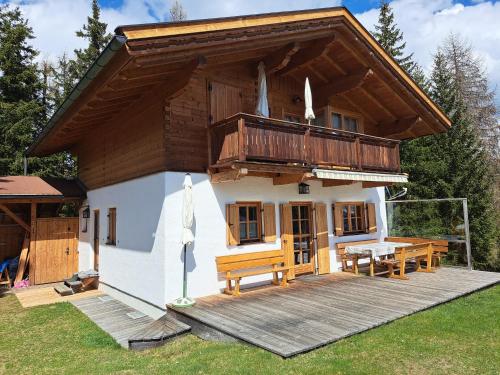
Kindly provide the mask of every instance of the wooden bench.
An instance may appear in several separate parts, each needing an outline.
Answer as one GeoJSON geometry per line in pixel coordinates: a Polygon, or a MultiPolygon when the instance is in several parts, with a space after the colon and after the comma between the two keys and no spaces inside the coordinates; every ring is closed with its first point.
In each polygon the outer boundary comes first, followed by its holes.
{"type": "Polygon", "coordinates": [[[347,272],[359,273],[359,267],[358,260],[365,258],[370,258],[370,275],[373,275],[374,269],[374,259],[372,259],[370,255],[356,254],[348,254],[345,249],[346,247],[351,246],[364,244],[377,243],[380,241],[376,239],[371,240],[357,241],[349,242],[337,243],[337,252],[341,259],[342,267],[342,271],[347,272]],[[351,268],[348,267],[348,261],[352,262],[351,263],[351,268]]]}
{"type": "Polygon", "coordinates": [[[285,259],[283,250],[268,251],[256,252],[216,257],[217,271],[225,273],[226,281],[226,287],[224,292],[236,296],[240,295],[240,282],[243,277],[272,273],[273,275],[273,284],[278,285],[279,283],[278,273],[281,272],[282,276],[281,284],[283,287],[287,286],[287,275],[290,267],[285,265],[285,259]],[[232,284],[233,279],[235,283],[234,290],[232,284]]]}
{"type": "Polygon", "coordinates": [[[431,242],[423,243],[402,247],[397,247],[392,258],[381,261],[382,264],[388,267],[389,278],[396,278],[406,280],[409,278],[405,276],[406,261],[410,260],[415,260],[417,265],[416,271],[421,272],[433,272],[431,266],[432,262],[433,246],[431,242]],[[421,267],[421,261],[426,259],[427,263],[425,269],[421,267]],[[399,275],[394,274],[396,270],[399,270],[399,275]]]}
{"type": "Polygon", "coordinates": [[[441,264],[441,260],[448,252],[448,248],[449,244],[447,240],[436,240],[424,238],[412,237],[387,237],[384,241],[410,243],[414,244],[427,243],[431,242],[433,246],[432,263],[432,267],[439,267],[441,264]]]}

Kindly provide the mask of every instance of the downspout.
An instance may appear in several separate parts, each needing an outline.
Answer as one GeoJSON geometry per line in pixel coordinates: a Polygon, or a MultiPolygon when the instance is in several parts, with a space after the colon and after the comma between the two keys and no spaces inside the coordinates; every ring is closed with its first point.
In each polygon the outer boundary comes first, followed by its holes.
{"type": "Polygon", "coordinates": [[[53,115],[47,124],[31,146],[25,151],[25,156],[30,156],[43,139],[48,135],[57,123],[58,121],[80,96],[94,79],[98,76],[101,71],[121,48],[126,43],[127,39],[125,36],[119,36],[115,35],[106,46],[99,56],[89,68],[61,105],[53,115]]]}

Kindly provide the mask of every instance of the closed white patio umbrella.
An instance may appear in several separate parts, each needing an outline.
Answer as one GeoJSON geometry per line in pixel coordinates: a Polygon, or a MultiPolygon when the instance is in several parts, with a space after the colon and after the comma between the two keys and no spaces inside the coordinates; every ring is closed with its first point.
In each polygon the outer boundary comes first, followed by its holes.
{"type": "Polygon", "coordinates": [[[305,118],[308,122],[309,125],[311,121],[311,120],[315,119],[315,116],[313,111],[312,96],[311,90],[308,78],[306,78],[305,85],[304,97],[305,105],[305,118]]]}
{"type": "Polygon", "coordinates": [[[261,61],[258,66],[258,96],[256,110],[256,114],[260,116],[269,117],[269,109],[267,95],[267,83],[266,79],[265,66],[263,62],[261,61]]]}
{"type": "Polygon", "coordinates": [[[188,172],[185,177],[183,185],[184,189],[183,197],[182,216],[183,227],[182,232],[183,256],[184,265],[183,272],[183,295],[174,301],[173,305],[177,307],[188,307],[195,304],[195,300],[187,296],[187,262],[186,258],[187,250],[187,246],[194,241],[194,237],[192,229],[194,214],[192,191],[192,182],[190,174],[188,172]]]}

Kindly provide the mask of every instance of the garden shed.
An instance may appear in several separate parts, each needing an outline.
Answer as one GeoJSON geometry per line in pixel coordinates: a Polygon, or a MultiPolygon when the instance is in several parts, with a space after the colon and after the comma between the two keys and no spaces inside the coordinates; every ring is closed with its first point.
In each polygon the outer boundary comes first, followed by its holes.
{"type": "Polygon", "coordinates": [[[30,284],[41,284],[60,281],[78,271],[78,241],[79,223],[78,214],[81,203],[85,197],[85,190],[78,181],[59,178],[49,178],[33,176],[5,176],[0,178],[0,263],[8,259],[14,259],[19,256],[19,268],[23,269],[15,275],[17,279],[29,276],[30,284]]]}

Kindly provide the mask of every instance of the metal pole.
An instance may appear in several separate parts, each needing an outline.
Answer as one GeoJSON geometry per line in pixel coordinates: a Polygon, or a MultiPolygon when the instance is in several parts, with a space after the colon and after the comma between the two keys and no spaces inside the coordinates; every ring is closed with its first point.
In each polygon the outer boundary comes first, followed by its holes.
{"type": "Polygon", "coordinates": [[[24,176],[27,176],[27,171],[28,165],[27,158],[25,155],[23,158],[23,166],[24,176]]]}
{"type": "Polygon", "coordinates": [[[469,221],[468,216],[468,209],[467,200],[465,197],[463,200],[464,221],[464,225],[466,241],[467,261],[468,265],[468,269],[471,270],[473,269],[472,264],[471,248],[470,243],[469,221]]]}
{"type": "Polygon", "coordinates": [[[183,298],[186,298],[187,296],[187,268],[186,249],[186,243],[184,246],[184,263],[183,282],[183,298]]]}

